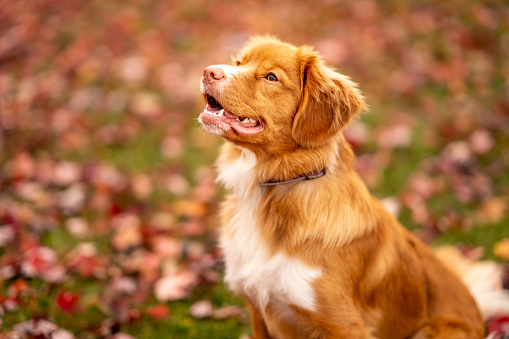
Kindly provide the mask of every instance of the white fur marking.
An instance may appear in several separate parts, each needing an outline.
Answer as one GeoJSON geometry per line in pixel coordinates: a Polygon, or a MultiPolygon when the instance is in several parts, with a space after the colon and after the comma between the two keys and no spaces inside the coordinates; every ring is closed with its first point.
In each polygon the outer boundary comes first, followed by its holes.
{"type": "Polygon", "coordinates": [[[235,212],[228,226],[234,233],[225,232],[221,240],[221,245],[225,254],[226,268],[226,274],[225,279],[232,290],[247,294],[254,303],[263,311],[271,298],[286,304],[296,305],[301,308],[313,311],[315,310],[314,293],[311,283],[321,274],[321,270],[307,267],[297,259],[288,257],[282,254],[270,255],[256,227],[257,222],[256,211],[261,195],[261,190],[258,186],[251,189],[254,178],[254,167],[256,163],[256,156],[248,150],[243,150],[243,155],[233,163],[227,163],[220,159],[219,170],[219,180],[224,183],[226,187],[239,195],[235,212]]]}
{"type": "Polygon", "coordinates": [[[256,164],[256,155],[252,152],[246,149],[242,149],[242,155],[238,160],[232,163],[223,161],[222,159],[219,159],[218,164],[218,179],[226,188],[234,193],[244,196],[248,194],[250,189],[254,182],[255,176],[254,168],[256,164]]]}
{"type": "Polygon", "coordinates": [[[219,93],[223,92],[225,87],[229,86],[230,82],[232,79],[237,77],[242,73],[246,71],[245,69],[229,65],[214,65],[219,68],[223,71],[223,72],[225,76],[225,81],[220,81],[215,84],[216,88],[216,89],[219,93]]]}
{"type": "Polygon", "coordinates": [[[315,311],[314,292],[310,284],[321,274],[321,270],[310,268],[301,263],[298,259],[290,258],[280,253],[271,257],[268,252],[256,229],[256,219],[253,213],[256,205],[252,204],[259,199],[253,198],[241,200],[237,211],[230,224],[236,229],[233,238],[222,239],[222,246],[225,254],[226,266],[226,273],[225,280],[234,291],[246,293],[259,308],[263,310],[271,298],[287,304],[291,304],[311,311],[315,311]]]}
{"type": "Polygon", "coordinates": [[[215,65],[215,66],[220,68],[226,76],[227,75],[235,75],[241,73],[245,69],[238,67],[233,66],[229,65],[222,64],[218,65],[215,65]]]}

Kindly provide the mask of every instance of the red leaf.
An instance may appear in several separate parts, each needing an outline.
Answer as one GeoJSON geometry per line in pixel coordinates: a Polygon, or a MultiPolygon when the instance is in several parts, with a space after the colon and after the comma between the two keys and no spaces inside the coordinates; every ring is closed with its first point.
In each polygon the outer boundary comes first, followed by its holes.
{"type": "Polygon", "coordinates": [[[111,216],[115,216],[120,214],[122,213],[122,209],[119,205],[115,204],[111,206],[110,211],[111,216]]]}
{"type": "Polygon", "coordinates": [[[80,295],[66,291],[62,291],[64,292],[61,292],[56,301],[58,305],[64,312],[68,313],[72,313],[77,310],[76,309],[77,305],[81,297],[80,295]]]}
{"type": "Polygon", "coordinates": [[[163,304],[159,304],[159,305],[154,306],[147,309],[147,314],[151,317],[157,320],[161,320],[170,316],[170,311],[167,305],[163,304]]]}
{"type": "Polygon", "coordinates": [[[504,315],[497,317],[493,318],[488,321],[488,334],[494,333],[495,335],[494,339],[495,338],[497,338],[497,334],[498,335],[505,338],[506,335],[509,335],[509,315],[504,315]]]}
{"type": "Polygon", "coordinates": [[[86,278],[97,277],[95,278],[100,278],[104,277],[107,265],[107,263],[105,259],[97,254],[97,250],[94,244],[90,243],[80,243],[68,256],[69,258],[67,264],[70,269],[75,272],[86,278]]]}

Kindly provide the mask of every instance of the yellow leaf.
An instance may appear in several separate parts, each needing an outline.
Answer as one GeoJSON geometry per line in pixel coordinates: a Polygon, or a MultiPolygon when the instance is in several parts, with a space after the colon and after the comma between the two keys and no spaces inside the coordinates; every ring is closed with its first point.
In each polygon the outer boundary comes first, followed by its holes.
{"type": "Polygon", "coordinates": [[[506,238],[502,240],[496,243],[495,242],[493,253],[498,257],[505,260],[509,260],[509,238],[506,238]]]}

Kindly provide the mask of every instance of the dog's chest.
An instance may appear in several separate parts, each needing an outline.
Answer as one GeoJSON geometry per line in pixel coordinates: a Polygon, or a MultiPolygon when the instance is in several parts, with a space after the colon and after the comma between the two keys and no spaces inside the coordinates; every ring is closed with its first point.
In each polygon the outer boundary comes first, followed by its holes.
{"type": "Polygon", "coordinates": [[[291,258],[282,254],[271,254],[268,250],[262,235],[257,226],[257,209],[262,193],[261,187],[253,188],[252,184],[255,180],[254,168],[256,164],[256,156],[248,150],[242,150],[242,155],[233,161],[220,158],[218,166],[219,172],[218,178],[232,194],[235,198],[228,201],[229,206],[225,206],[231,212],[223,227],[220,242],[225,255],[226,267],[225,280],[231,289],[247,296],[258,307],[263,310],[269,301],[277,302],[279,306],[294,305],[309,310],[315,310],[314,295],[312,283],[320,274],[320,270],[308,267],[295,258],[291,258]]]}
{"type": "Polygon", "coordinates": [[[257,227],[256,209],[258,202],[256,195],[237,200],[234,214],[226,226],[221,240],[221,244],[225,255],[226,267],[226,274],[225,279],[231,289],[239,293],[247,295],[260,309],[264,309],[268,302],[274,302],[297,306],[311,311],[315,309],[313,288],[312,283],[320,274],[320,270],[308,267],[296,258],[292,258],[282,254],[270,255],[264,240],[257,227]]]}

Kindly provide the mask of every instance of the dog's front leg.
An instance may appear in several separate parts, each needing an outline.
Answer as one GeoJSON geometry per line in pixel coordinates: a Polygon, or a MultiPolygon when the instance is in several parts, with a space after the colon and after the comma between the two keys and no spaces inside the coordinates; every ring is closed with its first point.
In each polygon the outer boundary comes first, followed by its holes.
{"type": "Polygon", "coordinates": [[[366,327],[360,316],[355,308],[345,307],[346,302],[343,305],[328,309],[321,312],[312,314],[308,313],[303,315],[311,320],[313,330],[309,336],[310,338],[331,339],[377,339],[373,332],[373,329],[366,327]]]}
{"type": "Polygon", "coordinates": [[[249,298],[245,297],[244,298],[250,310],[251,326],[253,333],[253,339],[273,339],[268,332],[268,330],[260,312],[257,307],[253,305],[249,298]]]}
{"type": "Polygon", "coordinates": [[[312,336],[322,339],[353,339],[351,338],[360,339],[377,339],[370,331],[361,325],[357,324],[345,324],[345,326],[340,326],[334,327],[330,326],[322,327],[317,336],[312,336]]]}

